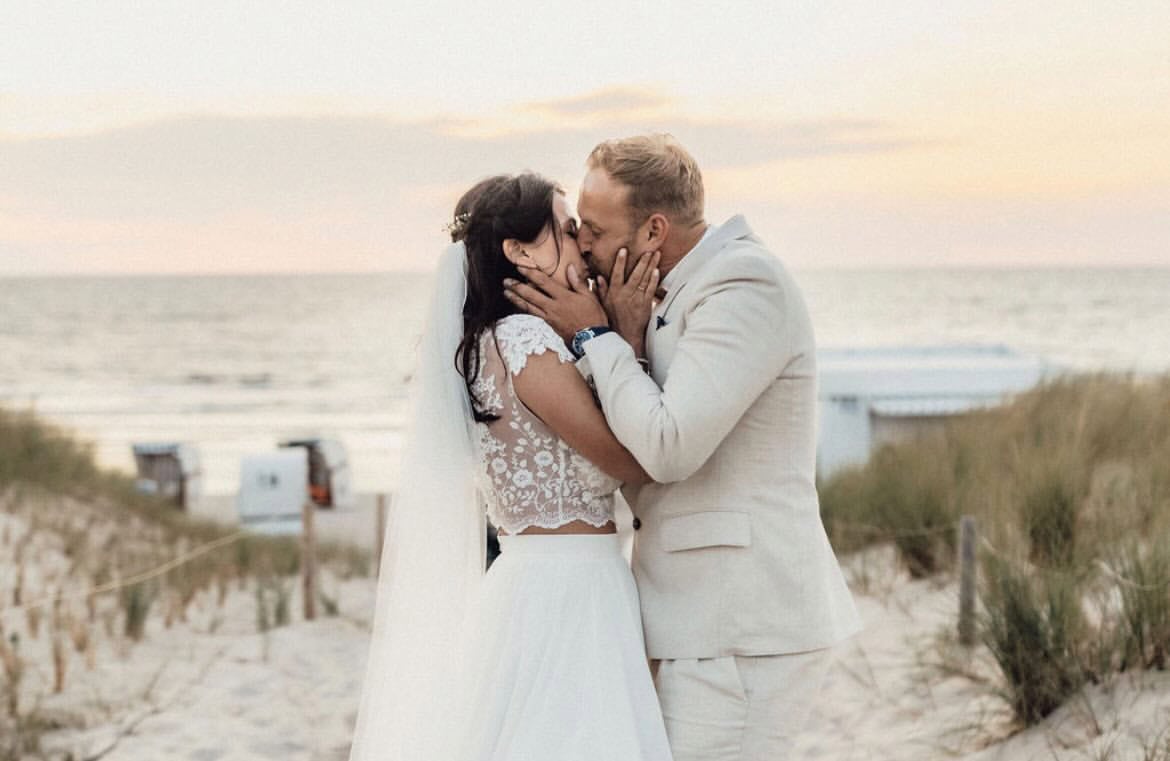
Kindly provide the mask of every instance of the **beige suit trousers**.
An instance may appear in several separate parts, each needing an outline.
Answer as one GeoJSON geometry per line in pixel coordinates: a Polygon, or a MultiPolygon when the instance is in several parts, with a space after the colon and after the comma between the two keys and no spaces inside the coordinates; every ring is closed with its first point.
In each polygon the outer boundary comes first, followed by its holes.
{"type": "Polygon", "coordinates": [[[802,653],[765,656],[731,656],[715,658],[654,660],[651,665],[674,761],[783,761],[788,758],[820,692],[833,657],[833,648],[802,653]]]}

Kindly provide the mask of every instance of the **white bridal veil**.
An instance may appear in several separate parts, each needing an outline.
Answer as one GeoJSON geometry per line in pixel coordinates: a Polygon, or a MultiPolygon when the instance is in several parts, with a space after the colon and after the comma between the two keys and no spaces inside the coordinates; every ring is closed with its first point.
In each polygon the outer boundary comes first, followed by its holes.
{"type": "Polygon", "coordinates": [[[388,522],[378,584],[376,610],[361,700],[349,760],[355,761],[440,761],[439,746],[451,731],[450,700],[459,693],[457,667],[462,621],[485,570],[485,521],[474,488],[475,453],[472,435],[473,417],[465,384],[455,367],[455,356],[462,334],[462,311],[467,285],[465,248],[461,242],[448,246],[440,261],[432,299],[419,349],[412,398],[412,410],[398,484],[388,522]]]}

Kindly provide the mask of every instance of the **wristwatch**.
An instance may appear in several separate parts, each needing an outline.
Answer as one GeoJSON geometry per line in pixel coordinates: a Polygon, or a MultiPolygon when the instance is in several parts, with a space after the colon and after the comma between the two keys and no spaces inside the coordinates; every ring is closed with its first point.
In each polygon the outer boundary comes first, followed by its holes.
{"type": "Polygon", "coordinates": [[[579,359],[585,355],[584,346],[585,342],[593,338],[613,331],[609,326],[595,326],[593,327],[588,327],[578,331],[573,337],[570,348],[573,354],[579,359]]]}

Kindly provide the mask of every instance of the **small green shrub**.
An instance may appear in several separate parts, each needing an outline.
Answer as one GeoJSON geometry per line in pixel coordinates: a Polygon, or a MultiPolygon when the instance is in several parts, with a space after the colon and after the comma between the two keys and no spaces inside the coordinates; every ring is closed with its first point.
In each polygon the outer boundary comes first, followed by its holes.
{"type": "Polygon", "coordinates": [[[272,628],[272,622],[267,601],[266,589],[264,584],[258,583],[255,588],[256,607],[257,615],[257,629],[260,633],[264,633],[268,631],[272,628]]]}
{"type": "Polygon", "coordinates": [[[275,626],[279,627],[288,625],[291,619],[290,612],[290,594],[289,587],[284,583],[278,580],[274,582],[275,602],[273,615],[275,626]]]}
{"type": "Polygon", "coordinates": [[[134,641],[140,641],[144,635],[146,621],[155,596],[155,589],[145,581],[122,588],[121,601],[125,617],[124,634],[134,641]]]}
{"type": "Polygon", "coordinates": [[[986,578],[982,595],[984,614],[982,636],[1003,675],[1004,695],[1018,719],[1028,725],[1036,723],[1051,713],[1087,682],[1091,674],[1085,665],[1084,638],[1087,632],[1081,608],[1080,590],[1076,580],[1063,574],[1036,578],[999,558],[985,557],[986,578]]]}
{"type": "Polygon", "coordinates": [[[324,612],[327,617],[337,617],[340,613],[338,599],[328,595],[323,591],[319,591],[319,599],[322,604],[324,612]]]}

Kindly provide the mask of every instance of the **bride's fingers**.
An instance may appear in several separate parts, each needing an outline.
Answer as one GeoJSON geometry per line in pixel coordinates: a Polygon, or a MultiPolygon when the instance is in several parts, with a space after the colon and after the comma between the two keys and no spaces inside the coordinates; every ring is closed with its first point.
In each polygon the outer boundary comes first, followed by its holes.
{"type": "Polygon", "coordinates": [[[656,265],[651,272],[647,288],[644,290],[649,300],[652,300],[657,291],[661,276],[660,270],[656,265]]]}
{"type": "Polygon", "coordinates": [[[603,301],[607,298],[608,290],[608,286],[606,280],[603,276],[598,275],[596,278],[596,282],[599,296],[603,301]]]}
{"type": "Polygon", "coordinates": [[[642,290],[642,288],[652,255],[649,253],[645,253],[639,259],[628,279],[628,283],[642,290]]]}
{"type": "Polygon", "coordinates": [[[568,290],[564,286],[542,271],[535,268],[523,266],[517,266],[520,273],[534,286],[550,296],[556,295],[558,291],[564,291],[568,290]]]}
{"type": "Polygon", "coordinates": [[[542,314],[552,300],[548,295],[531,285],[508,278],[504,282],[506,295],[515,303],[535,315],[536,312],[523,305],[527,304],[541,310],[542,314]]]}
{"type": "Polygon", "coordinates": [[[645,262],[647,266],[639,283],[639,290],[653,294],[655,287],[650,285],[651,278],[653,274],[657,269],[660,258],[660,252],[656,251],[651,254],[645,255],[640,263],[645,262]]]}
{"type": "Polygon", "coordinates": [[[572,290],[578,293],[590,293],[588,285],[580,276],[575,266],[570,264],[567,269],[567,276],[572,290]]]}
{"type": "Polygon", "coordinates": [[[610,277],[614,288],[620,291],[625,282],[626,266],[627,256],[628,252],[626,248],[623,248],[618,251],[615,263],[612,269],[610,277]]]}

